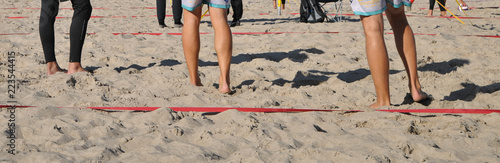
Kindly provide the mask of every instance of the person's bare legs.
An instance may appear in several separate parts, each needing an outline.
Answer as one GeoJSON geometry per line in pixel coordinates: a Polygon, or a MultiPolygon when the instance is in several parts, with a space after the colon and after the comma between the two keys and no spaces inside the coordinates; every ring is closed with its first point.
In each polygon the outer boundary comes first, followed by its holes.
{"type": "Polygon", "coordinates": [[[232,36],[230,28],[227,22],[227,18],[226,14],[228,9],[214,8],[216,7],[209,7],[210,13],[210,17],[214,30],[215,37],[214,42],[215,50],[217,54],[220,71],[219,86],[219,91],[222,93],[231,93],[230,84],[230,68],[232,53],[232,36]]]}
{"type": "Polygon", "coordinates": [[[52,75],[58,72],[62,72],[66,73],[66,71],[65,71],[59,67],[58,63],[55,61],[51,61],[53,62],[49,62],[45,63],[47,64],[47,75],[52,75]]]}
{"type": "Polygon", "coordinates": [[[414,34],[406,18],[404,11],[404,7],[396,8],[389,5],[386,11],[386,15],[393,29],[396,46],[399,54],[403,62],[408,76],[409,82],[409,86],[410,92],[414,101],[420,101],[427,98],[426,94],[422,91],[417,72],[416,53],[416,48],[414,34]]]}
{"type": "Polygon", "coordinates": [[[361,20],[363,25],[365,36],[365,43],[368,62],[370,70],[373,80],[375,87],[376,94],[377,98],[376,103],[369,106],[372,108],[377,108],[381,106],[390,106],[389,80],[389,64],[387,52],[384,39],[384,28],[382,14],[376,14],[378,15],[366,16],[361,16],[361,20]]]}
{"type": "Polygon", "coordinates": [[[82,67],[80,62],[69,62],[69,66],[68,69],[67,74],[72,74],[78,72],[89,72],[82,67]]]}
{"type": "MultiPolygon", "coordinates": [[[[273,8],[276,9],[277,9],[277,0],[273,0],[273,8]]],[[[281,3],[280,6],[281,4],[281,9],[284,10],[285,8],[285,3],[281,3]]]]}
{"type": "Polygon", "coordinates": [[[199,77],[198,71],[198,67],[200,46],[200,41],[199,28],[201,16],[201,11],[202,7],[198,7],[192,11],[184,10],[184,24],[182,32],[182,41],[184,53],[189,73],[190,83],[196,86],[203,86],[199,77]]]}

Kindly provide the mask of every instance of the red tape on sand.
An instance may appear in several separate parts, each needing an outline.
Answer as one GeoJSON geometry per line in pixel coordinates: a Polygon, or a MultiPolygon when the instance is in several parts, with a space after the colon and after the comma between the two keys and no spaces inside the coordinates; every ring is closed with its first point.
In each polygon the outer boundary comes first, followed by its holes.
{"type": "MultiPolygon", "coordinates": [[[[330,34],[339,34],[343,32],[234,32],[231,34],[236,35],[266,35],[287,34],[305,34],[309,33],[330,34]]],[[[173,35],[182,35],[182,33],[112,33],[110,34],[117,35],[128,35],[126,34],[135,35],[148,35],[159,36],[164,34],[173,35]]],[[[0,33],[0,37],[2,35],[8,36],[29,35],[33,33],[31,33],[0,33]]],[[[463,36],[472,36],[479,37],[496,38],[500,38],[500,36],[498,35],[460,35],[463,36]]],[[[435,36],[438,34],[418,33],[414,33],[414,35],[420,35],[435,36]]],[[[205,32],[203,33],[199,33],[203,35],[206,34],[213,34],[209,32],[205,32]]],[[[98,33],[86,33],[89,35],[95,35],[98,33]]],[[[344,32],[347,33],[363,33],[361,32],[344,32]]],[[[391,32],[386,32],[386,34],[394,34],[391,32]]],[[[68,33],[62,33],[68,35],[70,34],[68,33]]]]}
{"type": "Polygon", "coordinates": [[[486,109],[392,109],[388,110],[376,110],[379,111],[390,112],[409,113],[435,113],[454,114],[485,114],[496,113],[500,113],[500,110],[486,109]]]}
{"type": "Polygon", "coordinates": [[[0,105],[0,108],[12,108],[10,107],[22,108],[35,107],[37,106],[24,106],[10,105],[0,105]]]}
{"type": "MultiPolygon", "coordinates": [[[[168,107],[177,112],[222,112],[228,110],[233,109],[237,110],[241,112],[264,112],[268,113],[277,112],[309,112],[313,111],[324,112],[338,111],[357,112],[361,112],[358,110],[331,110],[309,109],[298,109],[276,108],[249,108],[229,107],[168,107]]],[[[85,108],[99,110],[124,111],[153,111],[161,107],[87,107],[85,108]]],[[[0,105],[0,108],[8,108],[13,107],[12,105],[0,105]]],[[[18,108],[37,107],[35,106],[14,106],[18,108]]],[[[61,108],[80,108],[78,107],[58,107],[61,108]]]]}
{"type": "MultiPolygon", "coordinates": [[[[317,111],[321,112],[342,111],[359,111],[357,110],[331,110],[309,109],[294,109],[272,108],[249,108],[229,107],[167,107],[175,111],[180,112],[223,112],[228,110],[233,109],[237,110],[241,112],[265,112],[269,113],[274,112],[304,112],[317,111]]],[[[106,110],[123,110],[144,111],[153,111],[161,107],[87,107],[91,109],[106,110]]]]}
{"type": "MultiPolygon", "coordinates": [[[[363,112],[359,110],[334,110],[312,109],[301,109],[279,108],[250,108],[228,107],[168,107],[175,111],[180,112],[221,112],[233,109],[237,110],[241,112],[264,112],[268,113],[279,112],[312,112],[310,111],[325,112],[339,111],[350,112],[363,112]]],[[[500,110],[492,109],[388,109],[386,110],[375,110],[378,111],[388,112],[407,113],[428,113],[451,114],[481,114],[500,113],[500,110]]],[[[99,110],[122,111],[153,111],[161,107],[87,107],[85,108],[99,110]]],[[[13,105],[0,105],[0,108],[9,108],[13,107],[13,105]]],[[[21,108],[36,107],[38,106],[14,106],[17,108],[21,108]]],[[[78,107],[58,107],[61,108],[80,108],[78,107]]]]}

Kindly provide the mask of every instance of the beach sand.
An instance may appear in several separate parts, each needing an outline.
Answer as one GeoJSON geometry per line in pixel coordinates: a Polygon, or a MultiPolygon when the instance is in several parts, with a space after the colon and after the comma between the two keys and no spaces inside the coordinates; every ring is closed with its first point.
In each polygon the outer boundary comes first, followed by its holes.
{"type": "MultiPolygon", "coordinates": [[[[233,55],[231,69],[231,85],[234,91],[231,95],[217,93],[219,70],[213,43],[213,30],[208,24],[210,16],[204,17],[201,24],[200,77],[204,86],[196,87],[189,84],[188,73],[183,53],[181,37],[182,28],[159,28],[156,18],[155,1],[116,1],[91,1],[94,8],[88,27],[82,58],[82,65],[94,73],[56,74],[48,77],[38,31],[38,22],[40,1],[1,0],[0,21],[0,100],[3,105],[15,100],[19,105],[38,106],[30,108],[17,108],[14,113],[5,107],[0,110],[0,129],[4,131],[0,139],[0,161],[5,162],[323,162],[496,162],[500,159],[500,114],[461,114],[415,113],[410,114],[379,112],[366,107],[375,102],[375,92],[366,59],[363,30],[358,16],[353,16],[349,1],[344,2],[343,21],[332,23],[299,23],[299,1],[289,1],[280,17],[269,0],[243,0],[244,10],[241,26],[233,28],[233,55]],[[341,110],[330,112],[278,113],[255,113],[230,110],[217,114],[172,111],[169,107],[225,107],[278,108],[341,110]],[[91,106],[162,107],[153,112],[138,112],[124,111],[112,112],[84,109],[91,106]],[[15,54],[15,71],[16,89],[14,100],[9,97],[9,54],[15,54]],[[15,156],[7,152],[10,148],[9,125],[15,123],[15,156]],[[347,112],[358,109],[364,112],[347,112]],[[14,114],[16,121],[9,121],[14,114]]],[[[493,0],[466,1],[471,9],[466,14],[474,19],[465,19],[465,14],[459,11],[454,0],[447,3],[451,12],[460,17],[464,24],[454,18],[426,17],[428,1],[416,1],[407,15],[416,39],[419,76],[423,90],[432,96],[433,100],[415,104],[408,96],[407,76],[395,47],[391,27],[385,19],[386,43],[390,60],[390,86],[392,105],[381,109],[500,109],[500,37],[500,3],[493,0]]],[[[56,24],[56,56],[61,67],[67,69],[69,54],[69,29],[72,13],[70,2],[62,2],[56,24]]],[[[166,24],[173,25],[172,17],[167,17],[166,24]]],[[[173,14],[168,7],[167,14],[173,14]]]]}

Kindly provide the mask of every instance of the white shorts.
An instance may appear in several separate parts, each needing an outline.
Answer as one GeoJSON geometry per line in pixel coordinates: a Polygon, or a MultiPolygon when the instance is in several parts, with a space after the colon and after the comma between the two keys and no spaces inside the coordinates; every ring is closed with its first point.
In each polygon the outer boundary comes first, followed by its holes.
{"type": "Polygon", "coordinates": [[[379,14],[383,12],[387,9],[387,4],[393,5],[395,7],[393,8],[398,8],[404,5],[408,6],[412,6],[410,0],[352,0],[351,5],[352,9],[355,15],[359,15],[368,16],[379,14]]]}

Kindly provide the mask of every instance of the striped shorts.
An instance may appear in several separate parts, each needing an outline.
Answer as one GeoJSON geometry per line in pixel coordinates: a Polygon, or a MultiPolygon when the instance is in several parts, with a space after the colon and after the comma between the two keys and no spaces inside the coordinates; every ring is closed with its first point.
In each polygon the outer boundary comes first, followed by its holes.
{"type": "Polygon", "coordinates": [[[359,15],[368,16],[379,14],[383,12],[387,9],[387,5],[389,4],[394,6],[394,8],[398,8],[404,5],[408,6],[412,6],[410,0],[352,0],[351,5],[352,9],[355,15],[359,15]]]}
{"type": "Polygon", "coordinates": [[[182,0],[182,7],[187,10],[190,11],[192,11],[203,4],[207,4],[211,7],[226,9],[230,7],[230,1],[228,0],[182,0]]]}

